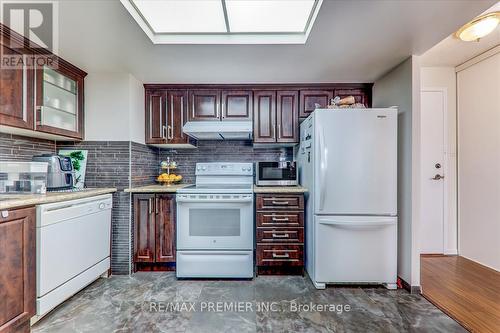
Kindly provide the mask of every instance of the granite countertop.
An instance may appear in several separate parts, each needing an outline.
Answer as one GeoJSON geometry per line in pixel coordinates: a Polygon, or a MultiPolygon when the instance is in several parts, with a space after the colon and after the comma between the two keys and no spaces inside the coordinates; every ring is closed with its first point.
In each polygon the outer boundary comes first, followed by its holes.
{"type": "Polygon", "coordinates": [[[309,190],[304,187],[300,186],[258,186],[254,185],[253,189],[254,193],[304,193],[309,192],[307,191],[309,190]]]}
{"type": "Polygon", "coordinates": [[[66,201],[101,195],[116,192],[117,188],[87,188],[82,191],[76,192],[50,192],[46,194],[0,194],[0,210],[4,210],[27,206],[31,206],[50,203],[66,201]]]}
{"type": "Polygon", "coordinates": [[[139,187],[135,187],[129,188],[124,190],[124,192],[133,193],[174,193],[178,190],[185,187],[186,187],[192,184],[174,184],[170,186],[160,185],[150,185],[139,187]]]}

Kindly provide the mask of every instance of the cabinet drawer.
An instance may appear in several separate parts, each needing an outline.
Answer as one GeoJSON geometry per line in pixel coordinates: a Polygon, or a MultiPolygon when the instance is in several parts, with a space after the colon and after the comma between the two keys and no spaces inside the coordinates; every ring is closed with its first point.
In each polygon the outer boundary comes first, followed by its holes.
{"type": "Polygon", "coordinates": [[[257,266],[303,266],[303,245],[257,245],[257,266]]]}
{"type": "Polygon", "coordinates": [[[257,227],[303,227],[303,212],[279,212],[260,212],[256,214],[257,227]]]}
{"type": "Polygon", "coordinates": [[[304,237],[304,228],[257,228],[257,243],[275,242],[276,243],[303,243],[304,237]]]}
{"type": "Polygon", "coordinates": [[[304,195],[282,195],[262,194],[258,194],[257,197],[257,210],[267,209],[271,209],[275,210],[278,209],[287,209],[303,210],[304,206],[304,195]]]}

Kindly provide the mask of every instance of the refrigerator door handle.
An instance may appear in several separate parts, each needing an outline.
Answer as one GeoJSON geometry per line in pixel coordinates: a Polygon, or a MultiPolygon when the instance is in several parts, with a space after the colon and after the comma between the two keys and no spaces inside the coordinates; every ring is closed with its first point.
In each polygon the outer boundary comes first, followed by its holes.
{"type": "Polygon", "coordinates": [[[393,220],[389,220],[383,221],[385,220],[374,222],[369,222],[349,221],[327,220],[320,220],[319,223],[325,225],[347,226],[354,227],[375,227],[387,225],[394,225],[396,222],[393,220]]]}
{"type": "Polygon", "coordinates": [[[328,152],[325,146],[324,130],[320,126],[319,131],[320,132],[319,139],[320,149],[319,153],[320,157],[320,181],[321,185],[320,196],[320,205],[319,210],[322,211],[324,206],[326,187],[327,182],[325,181],[326,177],[327,164],[328,158],[328,152]]]}

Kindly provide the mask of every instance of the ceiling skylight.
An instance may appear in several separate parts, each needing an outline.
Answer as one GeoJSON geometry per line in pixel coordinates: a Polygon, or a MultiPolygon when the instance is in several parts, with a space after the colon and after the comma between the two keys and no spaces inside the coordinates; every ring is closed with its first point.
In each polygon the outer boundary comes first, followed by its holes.
{"type": "Polygon", "coordinates": [[[250,32],[268,33],[281,32],[304,33],[315,2],[314,0],[277,0],[273,1],[263,0],[226,0],[227,15],[229,20],[230,32],[250,32]]]}
{"type": "Polygon", "coordinates": [[[304,44],[308,36],[323,0],[120,0],[139,25],[155,44],[304,44]]]}
{"type": "Polygon", "coordinates": [[[166,1],[150,0],[134,0],[133,2],[140,13],[147,21],[153,31],[157,33],[203,33],[226,32],[226,26],[222,4],[220,0],[170,0],[166,1]]]}

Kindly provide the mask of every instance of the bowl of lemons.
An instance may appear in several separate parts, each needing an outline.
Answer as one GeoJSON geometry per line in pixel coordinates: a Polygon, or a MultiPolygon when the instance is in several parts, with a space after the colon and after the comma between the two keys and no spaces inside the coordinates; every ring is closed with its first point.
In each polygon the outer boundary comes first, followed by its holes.
{"type": "Polygon", "coordinates": [[[169,186],[175,183],[179,183],[182,179],[183,177],[180,175],[164,173],[161,173],[157,178],[157,182],[158,182],[164,185],[169,186]]]}

